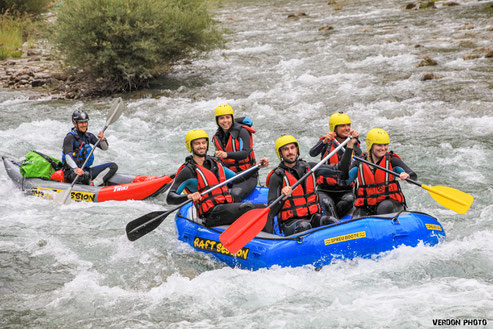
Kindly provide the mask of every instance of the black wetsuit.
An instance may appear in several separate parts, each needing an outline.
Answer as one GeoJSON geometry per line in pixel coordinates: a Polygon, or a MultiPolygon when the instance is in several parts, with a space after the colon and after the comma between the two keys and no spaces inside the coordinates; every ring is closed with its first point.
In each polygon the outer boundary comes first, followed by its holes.
{"type": "MultiPolygon", "coordinates": [[[[95,145],[98,139],[95,135],[89,132],[82,133],[74,128],[72,128],[72,133],[68,133],[65,137],[63,143],[63,149],[62,151],[65,156],[63,163],[64,167],[63,169],[65,181],[72,182],[78,175],[73,171],[76,169],[81,167],[85,160],[85,156],[74,157],[74,152],[82,144],[80,143],[95,145]]],[[[115,174],[118,169],[117,163],[109,162],[96,166],[83,168],[84,174],[79,178],[78,183],[81,184],[89,184],[91,180],[96,177],[107,168],[109,168],[102,178],[102,182],[105,183],[115,174]]],[[[108,150],[108,143],[106,139],[98,144],[97,147],[103,150],[108,150]]]]}

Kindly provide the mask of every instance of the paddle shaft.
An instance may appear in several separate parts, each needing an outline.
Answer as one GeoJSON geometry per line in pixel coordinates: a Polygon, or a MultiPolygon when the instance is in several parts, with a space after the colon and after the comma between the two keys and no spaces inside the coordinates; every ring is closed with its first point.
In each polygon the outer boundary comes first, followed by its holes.
{"type": "MultiPolygon", "coordinates": [[[[391,174],[395,176],[400,176],[400,174],[385,168],[380,166],[376,164],[366,160],[359,157],[353,157],[353,159],[367,164],[377,168],[379,170],[381,170],[391,174]]],[[[405,180],[420,187],[422,187],[422,184],[409,178],[408,178],[405,180]]]]}
{"type": "MultiPolygon", "coordinates": [[[[133,228],[132,227],[134,224],[139,222],[140,218],[133,221],[127,224],[127,236],[132,236],[133,234],[137,234],[131,241],[133,241],[148,233],[157,227],[168,215],[182,207],[187,204],[194,200],[190,199],[169,210],[158,216],[150,219],[133,228]],[[137,232],[152,224],[158,222],[155,227],[148,231],[144,231],[141,235],[137,232]]],[[[205,195],[209,193],[217,188],[221,187],[251,172],[258,169],[263,163],[260,163],[228,179],[221,183],[216,185],[205,191],[201,193],[201,196],[205,195]]]]}
{"type": "MultiPolygon", "coordinates": [[[[340,144],[336,138],[334,138],[333,140],[337,145],[341,145],[340,144]]],[[[343,146],[341,149],[344,153],[345,149],[343,146]]]]}

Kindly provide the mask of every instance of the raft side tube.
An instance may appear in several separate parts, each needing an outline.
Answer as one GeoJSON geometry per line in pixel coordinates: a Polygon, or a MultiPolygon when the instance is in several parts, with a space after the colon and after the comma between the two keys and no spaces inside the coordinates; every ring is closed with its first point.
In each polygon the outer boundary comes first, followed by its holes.
{"type": "Polygon", "coordinates": [[[235,255],[231,255],[219,242],[219,235],[229,226],[222,226],[210,228],[205,227],[201,224],[201,220],[196,218],[196,213],[192,204],[188,204],[180,209],[175,217],[178,239],[189,244],[196,250],[207,253],[216,259],[230,266],[255,270],[274,266],[293,267],[308,265],[319,267],[327,265],[337,259],[351,259],[357,257],[370,258],[403,245],[414,247],[421,242],[432,247],[445,238],[445,233],[440,223],[433,217],[424,213],[407,211],[398,213],[357,218],[348,218],[338,223],[316,228],[287,237],[261,232],[235,255]]]}

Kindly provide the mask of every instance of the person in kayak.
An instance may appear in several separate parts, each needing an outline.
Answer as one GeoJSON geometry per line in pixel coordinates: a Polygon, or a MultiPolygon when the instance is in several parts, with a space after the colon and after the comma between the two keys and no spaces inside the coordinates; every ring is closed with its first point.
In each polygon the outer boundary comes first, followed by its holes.
{"type": "Polygon", "coordinates": [[[102,131],[96,136],[88,131],[88,126],[89,116],[85,111],[79,110],[75,110],[72,115],[72,122],[74,127],[71,130],[65,137],[63,143],[62,155],[63,171],[66,182],[72,182],[77,176],[81,176],[77,182],[80,184],[99,186],[105,183],[115,174],[118,169],[117,164],[111,162],[96,166],[90,167],[94,161],[94,151],[89,159],[85,167],[81,168],[92,149],[91,144],[93,145],[97,142],[98,138],[102,138],[98,146],[102,150],[108,150],[108,143],[102,131]]]}
{"type": "MultiPolygon", "coordinates": [[[[251,167],[256,165],[255,154],[253,148],[253,139],[252,135],[256,131],[251,127],[252,121],[246,117],[235,119],[233,108],[227,104],[223,104],[215,107],[215,118],[218,128],[213,138],[213,142],[216,148],[215,157],[219,158],[222,165],[236,173],[241,172],[251,167]]],[[[239,202],[244,198],[253,192],[257,185],[258,179],[258,170],[249,175],[241,182],[236,182],[231,185],[230,192],[235,202],[239,202]]]]}
{"type": "MultiPolygon", "coordinates": [[[[356,198],[354,203],[355,209],[352,217],[358,217],[391,213],[401,211],[406,209],[406,202],[398,181],[395,178],[395,176],[361,162],[354,161],[349,169],[347,182],[350,183],[356,181],[357,185],[356,192],[356,198]]],[[[369,131],[366,137],[366,142],[368,153],[364,153],[362,158],[399,174],[399,180],[404,180],[408,178],[416,180],[418,175],[408,167],[398,155],[389,150],[390,137],[384,129],[378,128],[374,128],[369,131]]],[[[348,144],[348,149],[352,148],[348,144]]]]}
{"type": "MultiPolygon", "coordinates": [[[[324,213],[333,215],[338,218],[342,218],[352,210],[355,198],[353,192],[354,184],[347,185],[339,179],[339,176],[329,177],[331,176],[318,176],[317,183],[319,187],[319,195],[324,213]]],[[[338,112],[331,115],[329,119],[329,132],[318,141],[309,151],[310,156],[314,157],[320,154],[322,159],[333,150],[349,136],[351,129],[351,121],[349,116],[342,112],[338,112]]],[[[344,153],[344,149],[341,149],[329,159],[328,164],[336,164],[340,162],[344,153]]],[[[359,157],[362,153],[357,133],[354,137],[357,139],[353,148],[353,154],[359,157]]]]}
{"type": "MultiPolygon", "coordinates": [[[[346,173],[349,167],[352,153],[352,149],[345,152],[340,162],[330,165],[323,165],[320,167],[293,191],[291,187],[295,183],[316,165],[316,163],[303,161],[300,157],[299,144],[294,136],[288,135],[283,135],[275,141],[275,150],[278,157],[281,162],[278,167],[271,171],[267,177],[266,184],[269,188],[268,199],[270,204],[282,194],[287,196],[283,202],[272,206],[269,215],[269,219],[277,215],[280,227],[286,236],[301,232],[318,226],[331,224],[340,221],[333,216],[322,215],[321,207],[317,190],[317,176],[328,176],[332,177],[340,173],[344,166],[346,173]]],[[[352,136],[358,134],[355,132],[351,131],[352,136]]],[[[356,139],[352,139],[349,143],[354,143],[356,139]]]]}
{"type": "MultiPolygon", "coordinates": [[[[201,129],[196,129],[186,133],[185,142],[187,149],[192,155],[187,157],[184,164],[181,165],[176,174],[175,180],[169,191],[167,198],[167,204],[176,205],[192,199],[199,217],[203,219],[203,224],[207,227],[223,225],[229,225],[246,212],[252,209],[259,208],[264,208],[266,204],[254,204],[250,202],[240,203],[235,202],[227,186],[223,186],[216,189],[205,195],[201,196],[201,193],[222,182],[236,175],[233,171],[223,166],[220,161],[207,155],[209,144],[209,138],[206,132],[201,129]],[[188,194],[181,194],[184,190],[188,194]]],[[[267,158],[261,158],[261,168],[268,166],[269,162],[267,158]]],[[[272,224],[266,226],[266,230],[270,229],[272,224]]],[[[243,176],[237,179],[242,180],[243,176]]]]}

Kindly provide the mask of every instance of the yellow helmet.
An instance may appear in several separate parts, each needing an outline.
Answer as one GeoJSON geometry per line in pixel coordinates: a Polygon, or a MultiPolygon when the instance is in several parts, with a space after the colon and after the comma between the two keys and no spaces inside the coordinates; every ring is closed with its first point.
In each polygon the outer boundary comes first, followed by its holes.
{"type": "Polygon", "coordinates": [[[351,121],[348,115],[342,112],[339,112],[332,114],[329,119],[329,128],[330,132],[334,132],[337,125],[350,124],[351,124],[351,121]]]}
{"type": "Polygon", "coordinates": [[[230,105],[226,104],[223,104],[218,106],[215,109],[215,116],[216,122],[217,124],[218,117],[224,115],[231,115],[234,122],[234,113],[233,109],[230,105]]]}
{"type": "Polygon", "coordinates": [[[191,144],[193,140],[204,138],[208,139],[207,140],[207,142],[209,147],[209,138],[207,134],[204,130],[200,129],[195,129],[190,131],[186,134],[185,141],[187,149],[191,154],[192,151],[191,144]]]}
{"type": "Polygon", "coordinates": [[[366,140],[367,150],[370,151],[373,144],[389,144],[390,142],[390,138],[388,134],[384,129],[378,128],[373,128],[367,133],[366,140]]]}
{"type": "Polygon", "coordinates": [[[296,144],[296,145],[298,149],[298,156],[299,154],[299,145],[296,139],[296,138],[291,135],[283,135],[276,140],[275,145],[275,150],[278,157],[281,162],[282,160],[282,158],[280,150],[283,146],[293,143],[296,144]]]}

